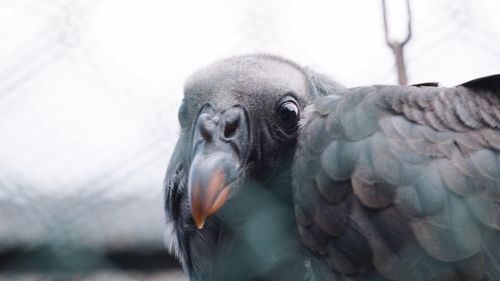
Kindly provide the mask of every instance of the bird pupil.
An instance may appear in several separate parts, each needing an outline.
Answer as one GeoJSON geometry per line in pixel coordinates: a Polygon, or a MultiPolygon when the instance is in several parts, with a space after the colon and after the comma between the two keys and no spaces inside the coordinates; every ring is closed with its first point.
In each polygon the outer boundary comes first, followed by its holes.
{"type": "Polygon", "coordinates": [[[286,121],[290,119],[291,113],[291,111],[287,108],[283,108],[281,114],[282,120],[286,121]]]}
{"type": "Polygon", "coordinates": [[[285,128],[286,129],[291,129],[295,128],[298,120],[298,110],[297,106],[294,102],[288,101],[283,103],[282,103],[279,108],[279,115],[281,123],[281,126],[285,128]]]}

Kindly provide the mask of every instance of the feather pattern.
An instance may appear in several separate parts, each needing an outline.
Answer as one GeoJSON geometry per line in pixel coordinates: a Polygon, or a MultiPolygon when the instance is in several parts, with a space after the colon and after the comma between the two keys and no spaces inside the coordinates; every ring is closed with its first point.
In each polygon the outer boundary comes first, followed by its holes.
{"type": "Polygon", "coordinates": [[[309,109],[309,114],[303,124],[294,166],[294,201],[297,209],[309,211],[297,213],[299,232],[306,246],[334,272],[339,273],[348,280],[414,280],[500,280],[500,274],[500,183],[500,75],[476,80],[451,88],[421,85],[415,86],[383,86],[363,87],[345,90],[341,96],[319,98],[309,109]]]}

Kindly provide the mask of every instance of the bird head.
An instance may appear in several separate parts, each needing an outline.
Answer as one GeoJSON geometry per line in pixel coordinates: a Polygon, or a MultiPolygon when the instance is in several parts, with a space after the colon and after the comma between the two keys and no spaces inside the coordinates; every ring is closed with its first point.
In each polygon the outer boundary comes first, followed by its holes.
{"type": "Polygon", "coordinates": [[[299,132],[299,123],[303,109],[317,96],[321,95],[311,82],[310,72],[290,61],[279,57],[267,55],[249,55],[226,59],[215,63],[196,72],[187,79],[184,90],[184,98],[179,110],[178,116],[181,127],[180,137],[171,161],[171,168],[182,159],[185,163],[187,181],[186,186],[192,218],[197,228],[202,228],[209,217],[214,214],[251,182],[263,183],[289,168],[292,161],[299,132]]]}
{"type": "Polygon", "coordinates": [[[247,55],[222,60],[197,71],[187,79],[184,89],[184,98],[177,113],[181,129],[178,141],[171,157],[165,180],[166,244],[172,254],[177,255],[184,269],[195,280],[242,280],[242,274],[252,281],[254,276],[266,276],[275,281],[272,273],[281,274],[280,267],[292,267],[297,269],[287,271],[291,275],[302,277],[301,260],[296,253],[300,251],[299,241],[285,234],[294,231],[291,168],[300,132],[300,124],[306,114],[306,106],[319,96],[329,95],[343,88],[331,80],[280,57],[267,55],[247,55]]]}
{"type": "Polygon", "coordinates": [[[299,125],[301,111],[307,103],[307,82],[301,68],[287,61],[273,57],[259,56],[247,56],[226,60],[216,63],[193,74],[186,82],[183,102],[179,115],[180,122],[190,133],[186,142],[190,144],[189,153],[190,165],[188,175],[187,189],[193,220],[198,228],[202,228],[207,218],[218,211],[228,199],[237,196],[238,190],[250,181],[263,181],[276,175],[293,156],[299,125]]]}

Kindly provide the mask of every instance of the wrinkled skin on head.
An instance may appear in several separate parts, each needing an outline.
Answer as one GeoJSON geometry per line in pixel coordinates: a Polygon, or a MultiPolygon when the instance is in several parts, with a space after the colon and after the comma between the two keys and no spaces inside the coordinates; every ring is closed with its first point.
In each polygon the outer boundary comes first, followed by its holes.
{"type": "Polygon", "coordinates": [[[185,83],[184,98],[179,113],[181,132],[167,172],[166,183],[166,210],[171,249],[177,254],[185,270],[193,280],[302,280],[304,276],[304,263],[300,258],[302,249],[296,238],[291,197],[290,168],[297,141],[299,117],[306,105],[311,102],[315,94],[310,88],[306,72],[297,65],[277,57],[261,55],[252,55],[232,58],[218,62],[194,73],[185,83]]]}

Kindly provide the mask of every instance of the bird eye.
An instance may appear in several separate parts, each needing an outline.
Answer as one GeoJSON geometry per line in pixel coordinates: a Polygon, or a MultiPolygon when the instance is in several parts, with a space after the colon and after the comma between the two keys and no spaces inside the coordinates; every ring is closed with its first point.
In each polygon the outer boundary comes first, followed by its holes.
{"type": "Polygon", "coordinates": [[[180,124],[182,128],[184,128],[188,125],[189,117],[188,108],[185,99],[183,99],[179,108],[178,115],[178,119],[180,124]]]}
{"type": "Polygon", "coordinates": [[[299,107],[294,101],[289,100],[281,103],[277,108],[276,112],[278,120],[280,125],[286,132],[291,133],[297,129],[300,116],[299,107]]]}

